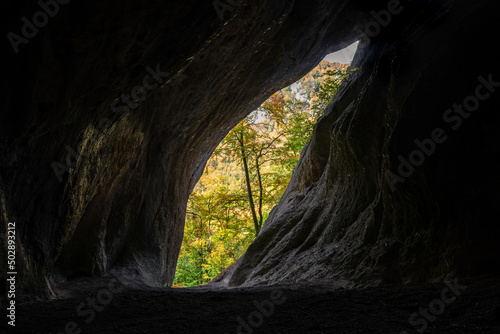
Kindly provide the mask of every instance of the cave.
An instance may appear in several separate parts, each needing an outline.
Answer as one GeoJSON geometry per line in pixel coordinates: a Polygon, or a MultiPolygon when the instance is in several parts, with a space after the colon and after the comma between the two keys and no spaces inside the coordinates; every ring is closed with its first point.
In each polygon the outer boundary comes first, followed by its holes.
{"type": "Polygon", "coordinates": [[[8,309],[1,328],[22,332],[163,332],[176,333],[241,332],[300,333],[417,332],[497,333],[500,327],[498,222],[500,141],[494,131],[500,120],[500,53],[496,46],[498,5],[490,0],[405,0],[363,1],[345,0],[245,1],[90,1],[42,0],[36,3],[10,3],[4,26],[3,54],[6,58],[0,126],[0,193],[2,309],[8,309]],[[359,46],[351,66],[357,69],[327,107],[301,157],[286,191],[244,256],[213,283],[197,289],[162,288],[173,281],[183,234],[187,200],[213,150],[229,131],[273,93],[305,75],[327,55],[358,41],[359,46]],[[80,318],[79,303],[93,295],[101,302],[87,318],[80,318]],[[411,318],[423,305],[436,312],[411,318]],[[223,301],[229,298],[236,311],[225,311],[223,301]],[[234,319],[222,323],[215,313],[234,319]],[[16,327],[7,323],[14,312],[16,327]],[[151,314],[162,309],[165,319],[151,314]],[[315,322],[296,315],[303,312],[315,322]],[[339,316],[330,319],[329,308],[339,316]]]}

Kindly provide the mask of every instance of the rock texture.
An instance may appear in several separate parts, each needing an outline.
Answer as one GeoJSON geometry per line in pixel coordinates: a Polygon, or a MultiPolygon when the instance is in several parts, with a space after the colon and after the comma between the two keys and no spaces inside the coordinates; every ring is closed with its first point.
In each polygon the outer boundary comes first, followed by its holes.
{"type": "MultiPolygon", "coordinates": [[[[283,1],[244,1],[221,21],[210,1],[90,1],[61,4],[57,13],[15,54],[7,38],[3,39],[8,57],[0,125],[0,223],[17,222],[17,285],[22,292],[50,295],[52,284],[79,276],[101,276],[114,269],[123,275],[133,275],[146,284],[159,286],[172,281],[181,241],[187,199],[214,147],[234,125],[276,90],[290,84],[311,70],[325,55],[358,40],[367,24],[373,20],[370,11],[388,8],[388,1],[309,0],[283,1]]],[[[489,271],[498,267],[499,253],[494,241],[498,231],[495,209],[498,197],[498,140],[495,133],[498,117],[498,95],[493,94],[454,132],[442,120],[443,112],[475,91],[479,76],[499,78],[496,48],[490,44],[497,35],[494,1],[428,1],[400,1],[405,9],[367,43],[354,65],[360,68],[318,124],[285,196],[245,256],[224,279],[229,284],[251,284],[287,280],[344,278],[359,281],[433,279],[455,271],[461,274],[489,271]],[[388,172],[397,173],[399,155],[407,156],[415,147],[414,138],[426,139],[435,127],[442,127],[450,137],[403,183],[397,183],[393,192],[385,179],[388,172]]],[[[30,19],[41,8],[34,4],[13,4],[5,27],[21,35],[23,15],[30,19]]],[[[5,259],[6,237],[2,234],[0,256],[5,259]]]]}
{"type": "Polygon", "coordinates": [[[500,161],[500,142],[495,130],[499,123],[500,81],[499,51],[488,40],[500,31],[492,16],[495,5],[486,1],[473,5],[462,2],[442,2],[434,1],[422,6],[414,2],[408,6],[375,38],[358,52],[352,66],[358,69],[327,109],[325,115],[318,123],[311,141],[304,151],[294,176],[281,202],[272,212],[261,233],[232,271],[225,276],[224,282],[234,285],[267,284],[282,281],[294,281],[345,279],[354,284],[376,284],[382,282],[404,282],[424,280],[439,280],[446,276],[482,274],[500,270],[500,255],[497,237],[500,231],[497,209],[500,181],[496,174],[500,161]]]}
{"type": "MultiPolygon", "coordinates": [[[[0,134],[0,200],[2,229],[10,222],[16,221],[18,289],[30,293],[51,295],[51,283],[84,275],[100,276],[114,268],[124,275],[137,274],[143,283],[159,286],[172,281],[182,238],[186,202],[211,152],[228,131],[272,93],[303,76],[328,53],[346,46],[360,37],[356,28],[368,21],[370,8],[358,1],[309,1],[244,1],[221,21],[211,1],[149,1],[143,4],[132,1],[97,1],[73,2],[59,6],[58,12],[25,43],[19,45],[17,55],[8,39],[4,39],[8,67],[4,79],[7,85],[2,91],[2,114],[0,134]]],[[[8,31],[22,36],[24,15],[29,22],[41,8],[34,3],[12,5],[6,25],[8,31]]],[[[0,256],[5,260],[6,238],[3,229],[0,256]]],[[[6,269],[3,265],[1,269],[3,283],[6,269]]]]}

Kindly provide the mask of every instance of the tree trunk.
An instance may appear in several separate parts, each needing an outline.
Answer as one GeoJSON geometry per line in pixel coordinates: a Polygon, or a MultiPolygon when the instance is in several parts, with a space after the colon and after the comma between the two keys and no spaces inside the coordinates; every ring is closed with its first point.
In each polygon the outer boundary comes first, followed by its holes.
{"type": "Polygon", "coordinates": [[[256,169],[258,178],[259,188],[259,209],[258,207],[259,213],[259,219],[258,223],[259,231],[261,229],[263,221],[262,203],[263,201],[263,187],[261,173],[260,174],[259,156],[257,156],[256,159],[256,169]]]}
{"type": "Polygon", "coordinates": [[[237,138],[240,145],[240,149],[242,157],[246,182],[248,198],[253,220],[254,221],[255,235],[258,236],[260,229],[259,222],[257,216],[253,199],[248,165],[243,138],[243,134],[241,132],[237,138]]]}

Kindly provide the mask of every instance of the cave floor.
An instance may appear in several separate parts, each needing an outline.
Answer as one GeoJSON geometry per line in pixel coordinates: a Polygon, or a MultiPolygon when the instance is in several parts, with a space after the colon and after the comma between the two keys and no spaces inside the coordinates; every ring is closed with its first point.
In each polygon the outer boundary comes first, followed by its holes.
{"type": "MultiPolygon", "coordinates": [[[[206,333],[359,333],[385,333],[408,334],[421,332],[430,333],[500,333],[500,277],[489,276],[459,280],[457,285],[451,283],[452,289],[444,283],[434,284],[388,285],[365,289],[347,290],[331,284],[286,284],[245,288],[230,288],[204,287],[177,289],[134,288],[106,281],[86,281],[82,279],[69,282],[66,287],[73,286],[72,292],[60,299],[17,302],[15,333],[181,333],[185,334],[206,333]],[[423,316],[414,314],[413,325],[409,323],[409,317],[420,308],[431,309],[423,316]]],[[[10,325],[8,333],[13,329],[10,325]]]]}

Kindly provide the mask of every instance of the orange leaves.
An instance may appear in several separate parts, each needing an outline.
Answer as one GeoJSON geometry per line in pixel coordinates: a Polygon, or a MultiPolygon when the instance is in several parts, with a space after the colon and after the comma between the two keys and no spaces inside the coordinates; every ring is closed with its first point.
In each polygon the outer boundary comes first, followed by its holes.
{"type": "Polygon", "coordinates": [[[285,119],[288,112],[286,108],[286,102],[284,96],[280,91],[274,94],[263,103],[259,109],[260,110],[266,113],[268,118],[273,121],[279,124],[282,124],[284,119],[285,119]]]}
{"type": "Polygon", "coordinates": [[[320,69],[313,70],[298,86],[297,90],[293,90],[289,87],[270,96],[258,109],[233,128],[216,149],[207,164],[203,175],[189,198],[183,242],[175,280],[176,286],[191,286],[205,283],[216,276],[236,259],[242,255],[257,233],[273,207],[277,204],[285,190],[304,146],[311,136],[315,122],[336,93],[342,77],[342,72],[331,71],[332,65],[323,62],[320,69]]]}

